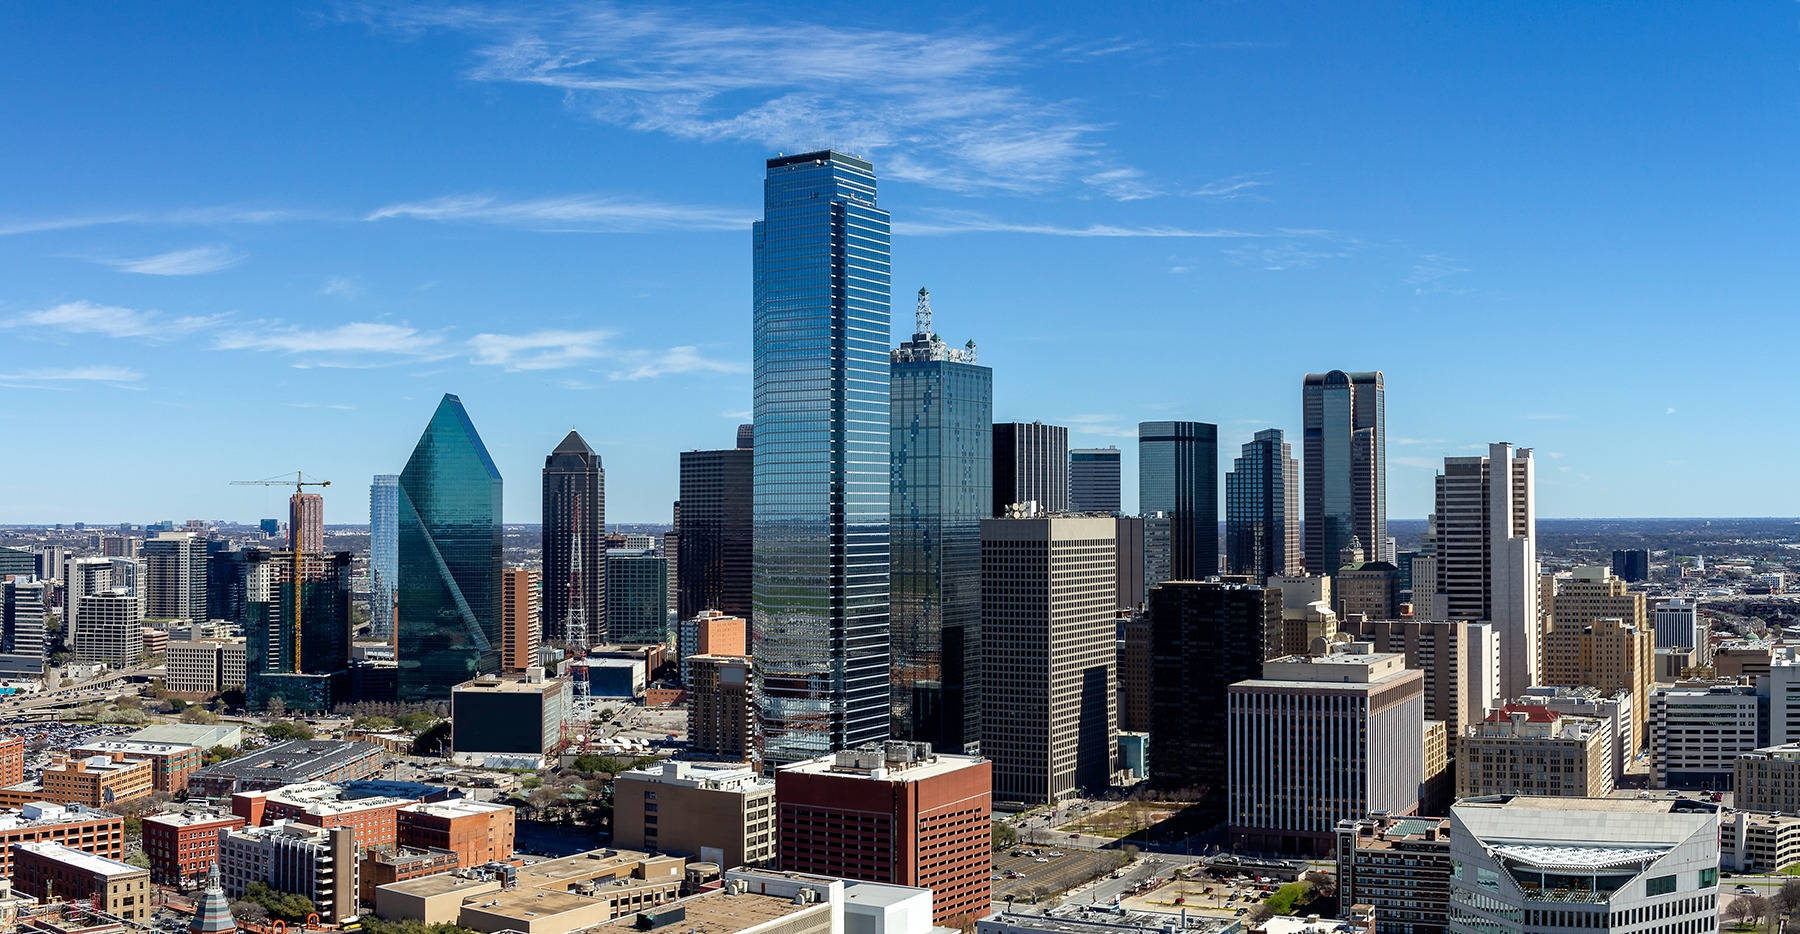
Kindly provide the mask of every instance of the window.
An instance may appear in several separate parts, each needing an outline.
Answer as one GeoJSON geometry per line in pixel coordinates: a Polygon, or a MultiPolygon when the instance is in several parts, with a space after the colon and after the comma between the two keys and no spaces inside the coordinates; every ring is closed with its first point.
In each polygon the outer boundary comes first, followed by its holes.
{"type": "Polygon", "coordinates": [[[1646,896],[1655,896],[1673,893],[1676,889],[1676,877],[1672,875],[1649,878],[1646,883],[1646,896]]]}
{"type": "Polygon", "coordinates": [[[1707,868],[1699,871],[1699,887],[1703,889],[1713,887],[1717,885],[1718,871],[1716,868],[1707,868]]]}

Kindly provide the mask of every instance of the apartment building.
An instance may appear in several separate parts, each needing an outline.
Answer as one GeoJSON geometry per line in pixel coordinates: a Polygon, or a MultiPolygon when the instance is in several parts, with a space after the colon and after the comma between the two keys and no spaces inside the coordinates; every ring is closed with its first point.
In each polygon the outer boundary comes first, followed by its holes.
{"type": "Polygon", "coordinates": [[[1502,794],[1571,797],[1605,797],[1614,787],[1606,732],[1601,721],[1564,715],[1542,706],[1507,705],[1464,734],[1458,744],[1456,773],[1458,798],[1502,794]]]}

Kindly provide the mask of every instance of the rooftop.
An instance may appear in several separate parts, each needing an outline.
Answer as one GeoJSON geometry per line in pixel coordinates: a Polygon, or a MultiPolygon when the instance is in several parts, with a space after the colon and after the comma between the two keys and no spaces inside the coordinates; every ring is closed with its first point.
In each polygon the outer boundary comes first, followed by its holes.
{"type": "Polygon", "coordinates": [[[124,739],[136,741],[176,743],[198,746],[207,750],[220,745],[234,746],[241,741],[242,728],[234,725],[160,724],[143,728],[127,735],[124,739]]]}
{"type": "Polygon", "coordinates": [[[266,792],[267,801],[301,809],[310,814],[327,815],[390,807],[398,807],[417,802],[415,798],[375,796],[350,797],[342,786],[321,781],[314,781],[284,786],[266,792]]]}
{"type": "Polygon", "coordinates": [[[183,810],[144,816],[143,821],[147,823],[151,822],[172,827],[185,827],[220,822],[242,821],[233,814],[201,809],[185,809],[183,810]]]}
{"type": "Polygon", "coordinates": [[[1744,757],[1788,760],[1800,760],[1800,742],[1760,748],[1750,752],[1740,754],[1739,759],[1744,757]]]}
{"type": "Polygon", "coordinates": [[[795,763],[781,768],[779,772],[895,782],[916,781],[937,777],[976,765],[983,761],[982,757],[933,752],[927,743],[886,742],[866,745],[795,763]]]}
{"type": "Polygon", "coordinates": [[[78,805],[62,805],[40,802],[25,805],[18,809],[0,812],[0,832],[42,826],[113,819],[119,819],[119,815],[78,805]]]}
{"type": "MultiPolygon", "coordinates": [[[[659,914],[677,906],[685,909],[685,918],[674,926],[686,934],[730,934],[773,921],[825,904],[821,902],[798,904],[792,898],[749,892],[732,895],[721,889],[690,896],[658,907],[659,914]]],[[[601,926],[598,930],[635,930],[638,914],[629,914],[601,926]]]]}
{"type": "Polygon", "coordinates": [[[499,886],[497,881],[464,876],[449,871],[387,884],[380,888],[419,898],[425,898],[448,894],[463,890],[484,887],[483,891],[497,891],[499,886]]]}
{"type": "Polygon", "coordinates": [[[923,895],[928,905],[931,897],[931,889],[883,883],[858,881],[846,879],[845,902],[880,907],[896,905],[923,895]]]}
{"type": "Polygon", "coordinates": [[[453,694],[485,693],[518,694],[542,694],[552,690],[560,691],[563,682],[558,679],[536,679],[513,677],[484,676],[456,685],[453,689],[453,694]]]}
{"type": "Polygon", "coordinates": [[[172,755],[196,750],[200,747],[186,743],[154,742],[125,739],[103,739],[86,743],[72,748],[70,752],[89,752],[104,753],[117,752],[142,756],[158,755],[163,756],[172,755]]]}
{"type": "Polygon", "coordinates": [[[681,862],[681,857],[664,857],[631,850],[600,849],[559,858],[544,860],[523,866],[520,870],[521,886],[538,886],[574,881],[584,881],[600,877],[626,875],[647,860],[673,859],[681,862]]]}
{"type": "Polygon", "coordinates": [[[754,792],[773,791],[774,782],[763,778],[754,770],[741,765],[691,762],[675,760],[666,760],[653,767],[628,771],[617,777],[623,780],[731,792],[754,792]]]}
{"type": "Polygon", "coordinates": [[[106,877],[148,873],[149,869],[141,869],[122,862],[71,848],[59,843],[39,841],[14,844],[14,850],[25,850],[52,858],[61,863],[106,877]]]}
{"type": "Polygon", "coordinates": [[[196,775],[200,777],[228,777],[273,780],[288,779],[287,784],[296,784],[366,756],[382,754],[380,747],[370,743],[326,740],[296,740],[276,744],[201,770],[196,775]]]}
{"type": "Polygon", "coordinates": [[[1542,870],[1577,871],[1599,871],[1628,868],[1639,868],[1645,863],[1660,857],[1670,849],[1672,845],[1635,847],[1627,846],[1600,846],[1565,844],[1539,844],[1509,843],[1492,846],[1492,852],[1542,870]]]}
{"type": "Polygon", "coordinates": [[[1004,911],[991,915],[985,920],[1018,927],[1061,934],[1162,934],[1185,923],[1185,930],[1199,932],[1222,932],[1237,923],[1222,919],[1183,914],[1179,915],[1144,912],[1120,912],[1096,906],[1075,906],[1067,909],[1055,909],[1056,914],[1037,915],[1004,911]]]}
{"type": "Polygon", "coordinates": [[[514,810],[510,805],[480,801],[468,798],[458,798],[443,801],[411,803],[400,809],[408,813],[423,814],[449,818],[514,810]]]}

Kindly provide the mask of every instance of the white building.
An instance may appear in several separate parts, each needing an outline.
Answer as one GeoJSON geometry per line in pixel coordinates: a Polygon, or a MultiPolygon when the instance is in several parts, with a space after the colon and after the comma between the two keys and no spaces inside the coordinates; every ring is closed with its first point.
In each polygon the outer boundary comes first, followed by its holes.
{"type": "Polygon", "coordinates": [[[253,882],[261,882],[276,890],[298,894],[311,900],[319,909],[322,920],[331,921],[357,913],[358,869],[353,827],[345,826],[326,829],[279,819],[269,825],[222,832],[219,845],[219,868],[222,886],[229,897],[241,898],[253,882]]]}
{"type": "MultiPolygon", "coordinates": [[[[1676,598],[1659,604],[1655,607],[1653,617],[1656,648],[1670,647],[1705,648],[1705,640],[1696,605],[1692,601],[1676,598]]],[[[1707,657],[1698,664],[1710,663],[1710,652],[1707,657]]]]}
{"type": "Polygon", "coordinates": [[[142,604],[138,597],[120,588],[81,597],[79,625],[69,646],[76,658],[83,662],[102,663],[122,667],[136,663],[143,654],[142,604]]]}
{"type": "Polygon", "coordinates": [[[1452,934],[1489,934],[1500,931],[1530,931],[1539,934],[1584,934],[1595,931],[1629,931],[1633,934],[1681,934],[1718,930],[1718,876],[1720,865],[1720,815],[1714,806],[1688,800],[1498,796],[1463,800],[1450,809],[1452,871],[1448,930],[1452,934]]]}
{"type": "Polygon", "coordinates": [[[1535,546],[1535,473],[1531,449],[1515,449],[1508,443],[1491,444],[1488,457],[1448,457],[1436,482],[1436,578],[1429,618],[1492,621],[1499,636],[1502,658],[1501,697],[1514,698],[1539,681],[1541,627],[1539,619],[1539,574],[1535,546]]]}
{"type": "MultiPolygon", "coordinates": [[[[171,639],[166,652],[166,670],[163,687],[172,692],[209,694],[245,686],[246,640],[240,637],[223,639],[171,639]]],[[[197,635],[201,628],[196,626],[193,630],[197,635]]]]}
{"type": "Polygon", "coordinates": [[[205,619],[207,594],[206,545],[203,537],[190,533],[165,533],[144,543],[142,553],[144,580],[140,589],[145,600],[144,615],[149,618],[184,619],[205,619]]]}
{"type": "Polygon", "coordinates": [[[1633,725],[1633,700],[1630,692],[1622,690],[1609,694],[1596,688],[1584,686],[1533,686],[1516,700],[1521,705],[1541,705],[1565,715],[1600,719],[1610,725],[1612,736],[1612,756],[1615,786],[1624,777],[1626,768],[1634,757],[1633,751],[1639,747],[1633,725]]]}
{"type": "Polygon", "coordinates": [[[1737,756],[1759,749],[1760,703],[1756,688],[1746,685],[1723,684],[1717,685],[1691,684],[1655,688],[1650,697],[1650,733],[1651,777],[1652,787],[1730,789],[1737,756]]]}
{"type": "Polygon", "coordinates": [[[1767,683],[1768,711],[1767,745],[1783,745],[1800,742],[1800,654],[1793,645],[1773,646],[1767,683]]]}

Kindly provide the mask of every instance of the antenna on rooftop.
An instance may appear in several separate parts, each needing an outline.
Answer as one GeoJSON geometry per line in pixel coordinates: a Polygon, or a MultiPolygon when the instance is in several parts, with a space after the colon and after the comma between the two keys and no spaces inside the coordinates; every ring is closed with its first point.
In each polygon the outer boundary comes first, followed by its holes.
{"type": "Polygon", "coordinates": [[[932,312],[928,288],[921,287],[918,292],[915,320],[915,333],[930,335],[932,322],[932,312]]]}

